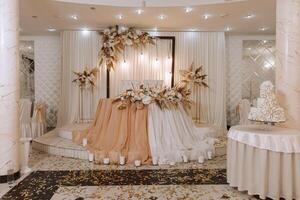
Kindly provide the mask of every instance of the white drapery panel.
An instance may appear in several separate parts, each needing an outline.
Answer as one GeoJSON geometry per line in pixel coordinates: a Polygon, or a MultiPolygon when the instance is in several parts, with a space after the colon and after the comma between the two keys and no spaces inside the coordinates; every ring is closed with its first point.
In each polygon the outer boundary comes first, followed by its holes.
{"type": "MultiPolygon", "coordinates": [[[[65,31],[61,33],[62,47],[62,86],[60,102],[60,106],[58,116],[58,126],[61,126],[77,120],[79,108],[79,89],[76,83],[72,83],[73,78],[74,80],[74,75],[72,71],[82,71],[85,67],[92,68],[98,66],[98,53],[100,49],[100,37],[98,33],[94,31],[85,32],[75,31],[65,31]]],[[[87,119],[94,115],[94,113],[96,110],[97,104],[100,97],[106,97],[106,69],[100,67],[100,71],[98,74],[96,83],[96,87],[93,91],[93,95],[84,94],[84,100],[83,104],[84,108],[83,117],[87,119]],[[90,108],[90,101],[92,105],[90,108]]]]}
{"type": "Polygon", "coordinates": [[[175,61],[175,83],[180,79],[179,70],[188,68],[194,61],[195,67],[203,65],[204,71],[208,76],[208,81],[209,89],[205,88],[198,89],[196,88],[193,92],[192,97],[196,104],[194,108],[192,114],[195,119],[200,119],[200,123],[208,123],[220,129],[220,133],[226,130],[226,81],[225,46],[225,37],[224,32],[151,32],[150,35],[171,36],[176,36],[175,61]]]}
{"type": "Polygon", "coordinates": [[[110,72],[110,97],[114,97],[121,93],[122,88],[121,83],[122,80],[137,80],[141,81],[146,80],[164,80],[164,84],[171,87],[172,55],[172,48],[171,50],[172,40],[158,39],[157,38],[155,46],[150,44],[145,46],[146,47],[136,49],[132,47],[127,46],[123,54],[119,56],[120,58],[115,70],[110,72]]]}
{"type": "MultiPolygon", "coordinates": [[[[151,35],[170,36],[175,36],[175,83],[180,79],[179,70],[188,68],[193,61],[196,67],[202,65],[204,66],[204,71],[208,76],[209,89],[197,89],[193,96],[197,106],[193,110],[193,118],[200,118],[201,122],[213,125],[224,131],[226,127],[225,94],[226,81],[225,56],[225,37],[223,32],[152,32],[151,35]]],[[[78,89],[76,85],[71,83],[73,77],[72,70],[82,69],[86,66],[93,67],[97,66],[97,60],[98,52],[101,47],[100,37],[98,33],[93,31],[87,33],[72,31],[66,31],[62,33],[63,53],[62,86],[62,93],[59,114],[59,125],[74,121],[76,118],[78,107],[78,89]]],[[[119,93],[121,80],[131,80],[135,79],[142,80],[165,80],[172,77],[167,73],[171,71],[171,61],[168,57],[170,52],[169,47],[170,40],[158,40],[158,54],[155,46],[148,45],[143,50],[144,55],[142,59],[140,55],[141,49],[137,50],[126,46],[125,55],[120,55],[120,59],[115,72],[111,72],[110,79],[110,96],[113,97],[119,93]],[[158,57],[158,68],[156,68],[156,57],[158,57]],[[142,60],[147,65],[141,65],[142,60]],[[123,64],[125,58],[127,64],[123,64]]],[[[106,70],[102,66],[98,79],[96,88],[94,94],[93,110],[96,110],[96,104],[100,97],[106,97],[106,70]]],[[[86,115],[90,115],[88,107],[86,115]]]]}

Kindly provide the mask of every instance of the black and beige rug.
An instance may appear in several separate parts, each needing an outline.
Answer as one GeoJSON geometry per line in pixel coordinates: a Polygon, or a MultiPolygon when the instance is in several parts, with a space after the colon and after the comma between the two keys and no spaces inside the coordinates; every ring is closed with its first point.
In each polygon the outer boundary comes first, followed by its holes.
{"type": "MultiPolygon", "coordinates": [[[[119,196],[125,199],[143,199],[147,193],[147,199],[159,199],[160,190],[166,190],[171,194],[178,192],[180,187],[190,187],[190,192],[198,190],[200,185],[215,185],[215,187],[226,184],[226,169],[170,169],[148,170],[142,170],[84,170],[62,171],[37,171],[32,173],[1,198],[4,200],[27,200],[25,199],[36,200],[65,199],[72,199],[76,200],[85,199],[109,199],[105,197],[112,189],[116,192],[120,193],[119,196]],[[135,192],[133,191],[139,191],[139,194],[135,192]],[[145,193],[143,196],[143,189],[145,193]]],[[[193,194],[181,194],[184,199],[188,199],[187,197],[193,194]]]]}

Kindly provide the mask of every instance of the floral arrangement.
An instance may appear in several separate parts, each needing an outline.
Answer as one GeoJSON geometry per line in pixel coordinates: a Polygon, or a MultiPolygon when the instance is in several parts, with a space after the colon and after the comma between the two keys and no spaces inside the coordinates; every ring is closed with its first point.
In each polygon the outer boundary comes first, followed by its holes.
{"type": "Polygon", "coordinates": [[[179,72],[182,78],[183,79],[179,82],[177,87],[186,87],[190,84],[194,84],[200,86],[208,87],[208,85],[205,81],[207,77],[207,75],[205,74],[203,74],[203,66],[201,66],[195,69],[195,71],[193,71],[194,66],[194,62],[187,70],[180,70],[179,72]]]}
{"type": "Polygon", "coordinates": [[[102,32],[101,33],[103,42],[103,46],[100,51],[99,54],[100,65],[102,65],[104,62],[109,70],[114,69],[115,69],[116,62],[118,61],[118,56],[124,49],[126,45],[132,46],[135,48],[137,48],[142,45],[150,44],[154,44],[154,38],[150,36],[147,32],[142,32],[132,27],[127,29],[120,29],[119,26],[114,26],[107,29],[106,29],[102,32]]]}
{"type": "Polygon", "coordinates": [[[76,77],[72,82],[78,83],[79,87],[90,87],[88,86],[94,87],[95,85],[95,80],[98,70],[98,68],[94,68],[90,69],[86,68],[81,72],[79,72],[73,71],[73,72],[76,76],[76,77]]]}
{"type": "Polygon", "coordinates": [[[194,73],[192,70],[193,64],[189,70],[182,70],[182,73],[183,79],[172,88],[164,87],[146,87],[143,85],[141,85],[137,88],[129,89],[124,92],[115,98],[114,102],[120,102],[118,106],[119,109],[125,109],[129,103],[135,103],[139,109],[142,109],[145,105],[149,105],[151,103],[155,103],[162,109],[168,109],[177,108],[178,104],[181,102],[185,110],[189,110],[191,106],[192,102],[189,97],[191,93],[189,88],[188,90],[188,85],[192,83],[202,86],[209,87],[204,81],[207,76],[202,74],[202,66],[196,69],[194,73]]]}
{"type": "Polygon", "coordinates": [[[180,88],[172,87],[174,88],[160,87],[145,87],[144,85],[140,85],[138,88],[130,89],[127,90],[114,99],[115,102],[120,102],[118,106],[119,109],[125,109],[129,103],[133,103],[136,104],[138,109],[142,109],[145,105],[149,105],[151,103],[155,103],[162,109],[167,108],[165,109],[169,109],[176,108],[180,102],[182,102],[184,106],[189,108],[191,103],[191,102],[188,97],[189,97],[189,90],[187,90],[180,88]]]}

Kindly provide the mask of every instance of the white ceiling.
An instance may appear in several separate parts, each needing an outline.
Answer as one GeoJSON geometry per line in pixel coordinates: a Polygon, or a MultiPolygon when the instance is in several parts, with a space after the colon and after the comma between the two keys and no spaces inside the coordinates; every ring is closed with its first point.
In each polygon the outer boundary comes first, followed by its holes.
{"type": "Polygon", "coordinates": [[[276,0],[240,0],[236,1],[232,0],[163,0],[128,0],[20,0],[20,12],[21,34],[26,35],[55,34],[62,30],[80,30],[84,28],[92,30],[97,30],[102,29],[108,26],[117,24],[127,26],[133,26],[145,30],[152,30],[156,28],[160,31],[224,31],[227,27],[231,27],[230,33],[235,34],[275,34],[276,6],[276,0]],[[145,11],[139,16],[136,12],[137,8],[145,11]],[[187,6],[193,9],[190,13],[185,13],[187,6]],[[253,14],[253,18],[249,19],[243,18],[249,14],[253,14]],[[58,30],[53,32],[46,31],[50,27],[58,30]],[[72,14],[78,16],[78,20],[71,19],[72,14]],[[166,19],[160,20],[159,15],[164,15],[166,19]],[[116,16],[120,14],[124,17],[120,20],[116,16]],[[209,15],[208,19],[204,19],[203,15],[209,15]],[[266,26],[266,31],[258,30],[266,26]]]}

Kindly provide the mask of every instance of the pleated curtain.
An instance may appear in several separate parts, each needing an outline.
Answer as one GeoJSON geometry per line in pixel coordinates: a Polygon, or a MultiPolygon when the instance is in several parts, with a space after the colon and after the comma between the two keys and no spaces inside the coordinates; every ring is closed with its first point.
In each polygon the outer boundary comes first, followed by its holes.
{"type": "MultiPolygon", "coordinates": [[[[226,125],[225,89],[226,84],[225,43],[225,36],[223,32],[150,32],[151,35],[168,36],[175,36],[175,83],[180,80],[179,70],[188,68],[194,61],[195,67],[203,65],[204,71],[208,76],[208,80],[209,88],[193,88],[192,98],[195,102],[192,114],[194,119],[202,123],[207,123],[219,128],[220,132],[225,131],[226,125]]],[[[62,88],[58,124],[61,125],[75,121],[78,109],[78,88],[72,81],[72,70],[77,70],[82,69],[86,66],[97,66],[97,60],[98,52],[101,47],[101,39],[99,35],[96,31],[91,31],[87,33],[78,31],[63,31],[61,36],[63,47],[62,88]]],[[[158,40],[157,45],[148,45],[139,49],[135,49],[131,47],[126,47],[124,53],[120,55],[116,70],[110,73],[110,97],[115,96],[121,92],[121,84],[122,80],[163,80],[166,85],[170,85],[171,73],[170,44],[171,40],[158,40]]],[[[106,68],[102,67],[99,74],[93,100],[93,109],[96,110],[96,105],[100,97],[106,97],[106,68]]],[[[85,114],[91,116],[91,110],[85,114]]]]}

